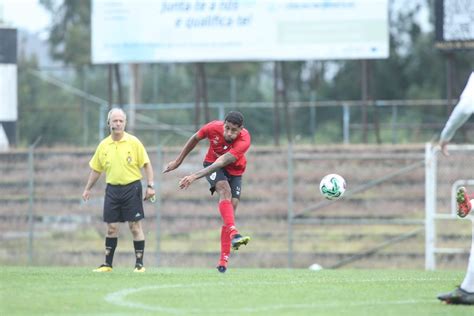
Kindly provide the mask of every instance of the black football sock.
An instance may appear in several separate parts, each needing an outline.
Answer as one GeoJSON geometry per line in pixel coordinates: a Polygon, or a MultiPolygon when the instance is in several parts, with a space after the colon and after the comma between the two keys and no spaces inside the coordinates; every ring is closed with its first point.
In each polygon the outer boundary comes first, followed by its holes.
{"type": "Polygon", "coordinates": [[[112,264],[115,250],[117,246],[118,238],[116,238],[106,237],[105,242],[105,263],[112,267],[112,264]]]}
{"type": "Polygon", "coordinates": [[[134,241],[134,246],[136,258],[136,264],[144,265],[143,264],[143,260],[145,244],[145,240],[142,240],[138,241],[134,241]]]}

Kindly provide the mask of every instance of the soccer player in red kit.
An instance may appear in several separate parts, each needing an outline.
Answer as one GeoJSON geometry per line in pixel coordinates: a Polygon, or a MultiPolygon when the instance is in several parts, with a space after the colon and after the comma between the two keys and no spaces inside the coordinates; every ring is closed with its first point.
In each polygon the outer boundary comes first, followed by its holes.
{"type": "Polygon", "coordinates": [[[236,111],[230,111],[223,121],[213,121],[206,124],[193,135],[188,140],[176,159],[168,163],[163,172],[168,172],[178,168],[186,157],[202,139],[209,139],[209,148],[203,163],[204,168],[181,179],[179,185],[181,189],[185,189],[198,179],[204,177],[209,181],[211,194],[217,191],[219,198],[219,209],[223,222],[221,229],[221,254],[217,268],[220,273],[226,272],[231,247],[235,250],[249,242],[250,237],[240,235],[235,225],[234,218],[234,212],[237,208],[240,197],[242,175],[245,171],[246,165],[245,153],[249,149],[251,142],[250,134],[243,126],[243,115],[236,111]]]}

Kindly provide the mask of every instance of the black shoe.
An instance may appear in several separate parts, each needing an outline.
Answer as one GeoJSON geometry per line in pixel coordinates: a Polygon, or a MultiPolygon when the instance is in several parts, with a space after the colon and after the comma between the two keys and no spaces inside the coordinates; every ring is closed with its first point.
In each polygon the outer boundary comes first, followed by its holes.
{"type": "Polygon", "coordinates": [[[111,272],[113,270],[111,265],[110,265],[106,263],[99,266],[99,267],[93,270],[93,272],[111,272]]]}
{"type": "Polygon", "coordinates": [[[234,250],[238,250],[241,245],[248,245],[246,244],[250,241],[250,237],[248,236],[242,236],[239,234],[234,235],[234,236],[231,241],[233,251],[234,250]]]}
{"type": "Polygon", "coordinates": [[[225,273],[227,269],[225,266],[219,265],[218,267],[217,265],[217,270],[221,273],[225,273]]]}
{"type": "Polygon", "coordinates": [[[136,263],[135,267],[134,272],[141,273],[145,272],[146,270],[144,266],[142,265],[144,264],[136,263]]]}
{"type": "Polygon", "coordinates": [[[446,303],[447,304],[457,304],[470,305],[474,305],[474,293],[471,293],[464,290],[459,287],[457,287],[451,292],[438,295],[438,299],[446,303]]]}

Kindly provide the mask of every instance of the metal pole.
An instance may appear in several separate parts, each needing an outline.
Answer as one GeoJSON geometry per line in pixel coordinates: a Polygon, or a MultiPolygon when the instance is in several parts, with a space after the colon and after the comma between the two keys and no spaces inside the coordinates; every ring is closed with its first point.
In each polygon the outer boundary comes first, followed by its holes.
{"type": "Polygon", "coordinates": [[[33,241],[34,243],[34,149],[41,139],[40,135],[33,144],[29,146],[28,155],[28,179],[29,177],[28,186],[29,199],[28,220],[29,227],[28,244],[28,264],[31,265],[33,264],[34,254],[33,241]]]}
{"type": "Polygon", "coordinates": [[[316,99],[316,94],[313,90],[310,95],[310,104],[309,108],[310,114],[310,129],[311,141],[314,145],[315,140],[316,124],[316,108],[314,105],[314,103],[316,99]]]}
{"type": "Polygon", "coordinates": [[[349,127],[350,121],[350,109],[348,105],[347,104],[343,104],[343,143],[345,144],[349,144],[350,142],[350,131],[349,127]]]}
{"type": "Polygon", "coordinates": [[[435,225],[436,201],[436,181],[437,159],[437,154],[429,142],[425,146],[425,270],[435,270],[436,267],[435,254],[436,230],[435,225]]]}
{"type": "Polygon", "coordinates": [[[225,111],[224,106],[223,104],[219,104],[218,109],[218,114],[219,120],[224,120],[225,116],[225,111]]]}
{"type": "MultiPolygon", "coordinates": [[[[82,142],[83,146],[87,146],[87,133],[88,129],[87,124],[87,117],[86,106],[84,100],[84,98],[81,98],[80,103],[82,118],[83,141],[82,142]]],[[[81,87],[82,91],[85,91],[85,81],[84,70],[85,66],[82,66],[80,71],[79,74],[81,82],[81,87]]]]}
{"type": "Polygon", "coordinates": [[[293,207],[294,207],[293,203],[294,199],[294,184],[293,161],[293,143],[289,141],[288,148],[287,162],[288,166],[288,211],[287,215],[288,227],[288,268],[293,268],[293,222],[294,212],[293,207]]]}
{"type": "Polygon", "coordinates": [[[232,76],[230,80],[230,100],[233,109],[236,109],[237,95],[236,91],[237,83],[235,76],[232,76]]]}
{"type": "Polygon", "coordinates": [[[108,109],[111,109],[114,103],[113,96],[114,98],[113,89],[113,70],[114,72],[113,66],[112,64],[108,64],[108,109]]]}
{"type": "Polygon", "coordinates": [[[393,105],[392,108],[392,117],[391,124],[392,140],[392,144],[394,144],[398,143],[398,134],[396,126],[398,118],[398,109],[397,105],[393,105]]]}
{"type": "Polygon", "coordinates": [[[363,126],[362,135],[362,139],[364,143],[367,143],[368,139],[368,125],[367,127],[368,121],[368,111],[367,109],[368,105],[366,101],[368,100],[368,61],[366,60],[361,60],[361,97],[362,101],[365,101],[362,106],[362,122],[363,126]]]}
{"type": "Polygon", "coordinates": [[[161,196],[161,185],[162,187],[161,171],[163,164],[163,157],[162,146],[158,144],[157,148],[157,152],[156,165],[159,171],[155,173],[156,177],[155,182],[156,182],[155,189],[156,202],[155,206],[156,218],[156,265],[160,267],[161,255],[161,208],[162,203],[161,196]]]}
{"type": "Polygon", "coordinates": [[[152,93],[152,98],[153,102],[158,103],[159,103],[158,96],[159,78],[159,71],[158,66],[157,64],[153,64],[152,67],[152,77],[153,81],[152,86],[153,86],[152,93]]]}
{"type": "Polygon", "coordinates": [[[138,64],[130,64],[130,72],[129,95],[129,103],[127,123],[127,127],[129,131],[133,134],[135,132],[136,120],[136,105],[140,99],[138,93],[138,89],[139,71],[138,64]]]}
{"type": "Polygon", "coordinates": [[[102,105],[99,109],[99,140],[101,140],[105,137],[104,133],[106,117],[106,113],[107,109],[106,105],[102,105]]]}
{"type": "Polygon", "coordinates": [[[453,107],[452,103],[453,95],[453,84],[454,70],[453,63],[454,55],[451,51],[447,53],[446,66],[446,98],[448,101],[447,113],[451,112],[453,107]]]}

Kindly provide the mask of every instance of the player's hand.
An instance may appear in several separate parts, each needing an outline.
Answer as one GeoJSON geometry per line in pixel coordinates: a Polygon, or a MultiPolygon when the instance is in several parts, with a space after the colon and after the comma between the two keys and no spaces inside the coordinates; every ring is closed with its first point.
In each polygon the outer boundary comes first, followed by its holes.
{"type": "Polygon", "coordinates": [[[153,203],[155,200],[156,202],[155,191],[153,188],[147,187],[144,200],[146,201],[147,200],[153,203]]]}
{"type": "Polygon", "coordinates": [[[191,184],[193,182],[196,180],[196,176],[193,174],[188,176],[187,176],[183,178],[179,181],[179,187],[182,189],[187,189],[191,184]]]}
{"type": "Polygon", "coordinates": [[[166,173],[176,169],[177,168],[178,168],[181,163],[176,160],[172,160],[174,161],[169,162],[162,172],[162,173],[166,173]]]}
{"type": "Polygon", "coordinates": [[[90,190],[84,190],[83,194],[82,195],[83,201],[85,201],[85,202],[89,200],[90,196],[90,190]]]}
{"type": "Polygon", "coordinates": [[[447,146],[449,142],[447,141],[441,141],[439,142],[440,150],[445,157],[446,155],[446,157],[450,155],[447,149],[447,146]]]}

